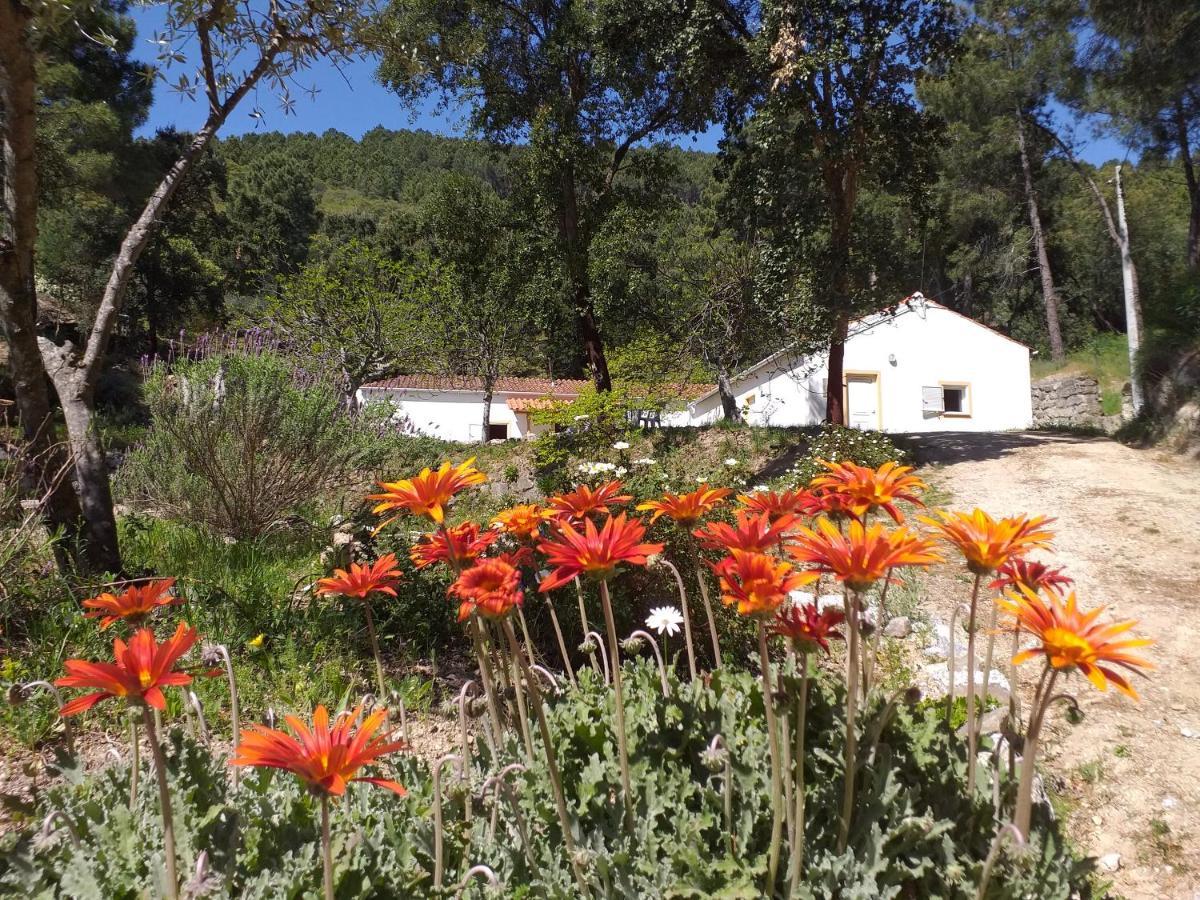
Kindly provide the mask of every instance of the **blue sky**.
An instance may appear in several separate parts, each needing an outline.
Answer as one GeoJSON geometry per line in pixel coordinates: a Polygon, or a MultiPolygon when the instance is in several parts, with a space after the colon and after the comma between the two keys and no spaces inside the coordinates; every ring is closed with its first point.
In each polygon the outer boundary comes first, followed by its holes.
{"type": "MultiPolygon", "coordinates": [[[[439,134],[461,136],[467,133],[466,109],[439,110],[436,99],[431,99],[417,109],[407,107],[374,79],[375,61],[366,58],[341,67],[340,71],[327,62],[319,62],[297,78],[303,88],[316,87],[316,97],[295,90],[295,113],[286,116],[271,93],[264,88],[257,100],[265,115],[261,121],[250,116],[255,105],[249,97],[237,108],[221,131],[225,136],[257,131],[308,132],[321,133],[332,128],[357,138],[378,125],[391,129],[422,129],[439,134]]],[[[168,126],[194,132],[204,121],[205,103],[171,91],[162,80],[156,84],[154,103],[142,133],[147,134],[168,126]]],[[[134,7],[129,11],[139,27],[134,56],[148,62],[155,62],[155,47],[150,40],[163,21],[163,6],[134,7]]],[[[1111,138],[1093,136],[1087,125],[1075,130],[1082,157],[1096,164],[1126,157],[1125,147],[1111,138]]],[[[705,133],[678,137],[674,142],[688,149],[715,151],[723,131],[717,126],[705,133]]],[[[167,77],[172,80],[178,73],[172,70],[167,77]]]]}

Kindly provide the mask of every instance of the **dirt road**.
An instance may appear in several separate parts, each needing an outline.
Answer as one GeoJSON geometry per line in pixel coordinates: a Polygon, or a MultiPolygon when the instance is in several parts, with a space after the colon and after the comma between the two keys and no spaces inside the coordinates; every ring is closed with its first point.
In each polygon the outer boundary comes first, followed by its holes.
{"type": "Polygon", "coordinates": [[[1107,439],[1037,434],[973,436],[941,435],[922,438],[916,448],[931,482],[952,494],[954,508],[979,507],[993,514],[1040,513],[1056,518],[1055,559],[1075,577],[1079,599],[1084,606],[1108,605],[1113,616],[1140,620],[1136,632],[1159,642],[1146,652],[1158,667],[1149,678],[1134,682],[1142,701],[1136,704],[1116,692],[1100,693],[1078,676],[1068,682],[1085,712],[1081,724],[1069,725],[1057,714],[1045,752],[1052,786],[1068,813],[1071,833],[1082,850],[1102,859],[1104,874],[1124,897],[1200,899],[1200,467],[1150,451],[1137,451],[1107,439]]]}

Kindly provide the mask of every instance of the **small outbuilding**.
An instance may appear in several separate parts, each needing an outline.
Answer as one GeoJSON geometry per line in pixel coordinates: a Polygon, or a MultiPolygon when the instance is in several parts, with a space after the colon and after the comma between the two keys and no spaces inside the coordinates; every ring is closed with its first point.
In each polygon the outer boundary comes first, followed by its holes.
{"type": "MultiPolygon", "coordinates": [[[[997,431],[1027,429],[1032,425],[1030,348],[968,317],[915,293],[894,308],[853,322],[845,345],[843,393],[848,424],[856,428],[894,432],[962,431],[997,431]]],[[[800,354],[786,347],[732,378],[735,399],[745,421],[752,425],[805,426],[823,422],[826,407],[827,353],[800,354]]],[[[715,389],[688,404],[686,414],[673,416],[669,424],[706,425],[722,418],[721,398],[715,389]]]]}
{"type": "Polygon", "coordinates": [[[501,377],[494,382],[487,435],[483,434],[484,381],[481,377],[411,374],[398,376],[364,385],[357,393],[359,403],[365,405],[389,401],[409,428],[415,432],[451,441],[476,443],[486,440],[522,439],[534,436],[547,426],[534,425],[530,413],[557,403],[575,400],[588,382],[580,380],[520,377],[501,377]]]}

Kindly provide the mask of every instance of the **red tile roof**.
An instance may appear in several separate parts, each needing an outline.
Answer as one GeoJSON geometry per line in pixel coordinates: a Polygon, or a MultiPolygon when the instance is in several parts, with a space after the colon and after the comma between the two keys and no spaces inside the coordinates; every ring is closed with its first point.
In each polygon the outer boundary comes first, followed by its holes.
{"type": "MultiPolygon", "coordinates": [[[[484,386],[482,377],[428,374],[411,374],[397,376],[363,385],[368,388],[430,390],[451,390],[481,392],[484,386]]],[[[498,393],[515,393],[553,396],[570,399],[576,396],[589,382],[582,380],[505,376],[497,379],[493,389],[498,393]]]]}
{"type": "Polygon", "coordinates": [[[533,411],[552,409],[557,403],[568,402],[571,398],[563,397],[557,398],[542,396],[540,397],[511,397],[506,400],[507,407],[513,411],[525,413],[533,411]]]}

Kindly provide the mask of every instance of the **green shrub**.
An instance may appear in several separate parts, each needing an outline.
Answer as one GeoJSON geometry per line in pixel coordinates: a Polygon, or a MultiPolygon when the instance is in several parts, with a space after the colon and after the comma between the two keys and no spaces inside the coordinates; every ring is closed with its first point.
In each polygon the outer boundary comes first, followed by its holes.
{"type": "Polygon", "coordinates": [[[905,455],[888,436],[880,432],[863,430],[826,424],[812,440],[804,456],[795,463],[789,476],[799,485],[807,484],[812,477],[824,471],[819,461],[838,462],[850,462],[873,468],[890,461],[904,462],[905,455]]]}
{"type": "MultiPolygon", "coordinates": [[[[624,826],[609,691],[589,670],[581,674],[581,685],[550,704],[550,727],[587,877],[597,895],[649,897],[760,897],[770,830],[768,749],[757,677],[724,669],[713,673],[711,682],[671,683],[670,697],[662,697],[654,668],[637,661],[626,668],[628,725],[635,811],[633,830],[624,826]],[[724,759],[730,766],[732,853],[724,822],[724,759]],[[727,758],[708,751],[718,733],[728,748],[727,758]]],[[[963,746],[944,729],[940,705],[869,707],[861,717],[861,787],[848,849],[836,852],[837,813],[841,782],[842,688],[831,679],[817,678],[810,696],[806,862],[801,896],[816,898],[930,897],[972,898],[995,832],[990,797],[965,800],[963,746]]],[[[182,872],[194,873],[201,850],[207,854],[207,885],[211,897],[295,897],[321,883],[316,803],[288,774],[247,773],[235,790],[219,758],[176,730],[167,747],[182,872]]],[[[155,793],[144,789],[134,810],[128,808],[129,770],[121,763],[86,775],[74,769],[25,816],[26,828],[5,836],[0,861],[0,889],[9,894],[119,898],[157,895],[163,854],[155,793]],[[65,816],[44,833],[39,826],[52,809],[65,816]]],[[[539,765],[513,775],[515,800],[498,804],[495,836],[489,837],[493,790],[480,791],[484,778],[523,755],[512,733],[496,760],[481,746],[466,769],[471,787],[465,791],[447,766],[444,833],[447,888],[456,884],[470,865],[488,864],[504,882],[504,896],[576,897],[545,770],[539,765]]],[[[425,761],[402,755],[393,774],[411,791],[405,799],[359,784],[336,806],[333,822],[336,892],[341,897],[433,896],[432,786],[425,761]]],[[[1053,825],[1041,816],[1027,852],[1001,854],[988,897],[1050,900],[1093,897],[1086,865],[1074,859],[1053,825]]]]}
{"type": "Polygon", "coordinates": [[[259,537],[355,481],[358,471],[372,468],[382,460],[381,432],[387,430],[383,420],[356,417],[346,410],[332,385],[297,371],[292,362],[279,356],[226,355],[156,370],[146,384],[153,425],[143,445],[134,452],[121,470],[122,491],[132,500],[236,539],[259,537]]]}

